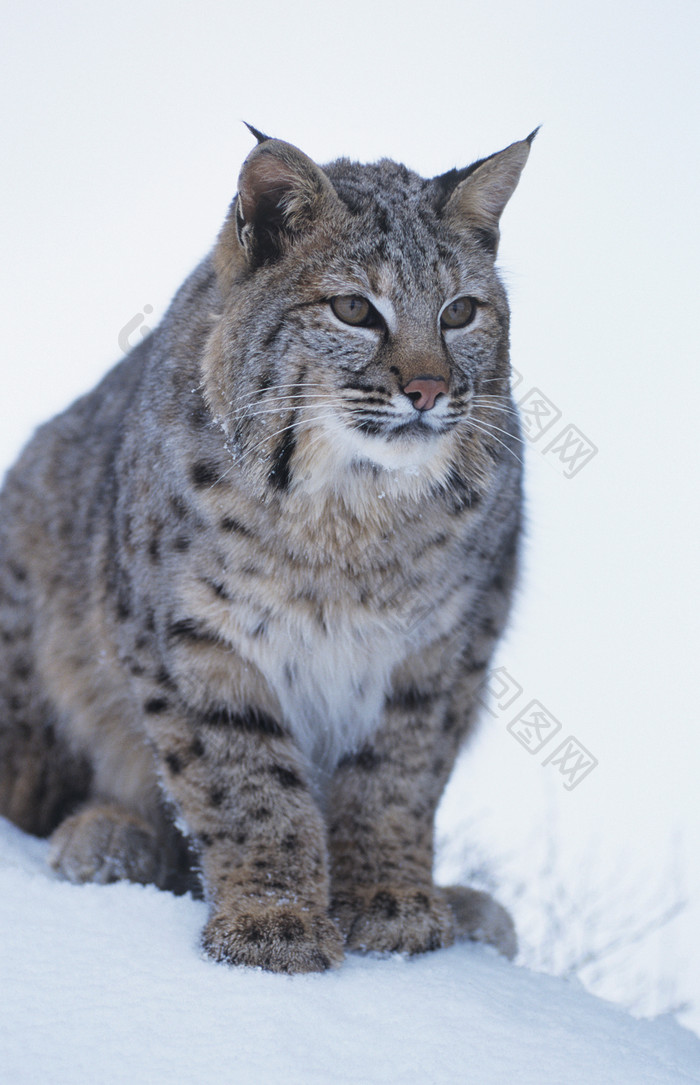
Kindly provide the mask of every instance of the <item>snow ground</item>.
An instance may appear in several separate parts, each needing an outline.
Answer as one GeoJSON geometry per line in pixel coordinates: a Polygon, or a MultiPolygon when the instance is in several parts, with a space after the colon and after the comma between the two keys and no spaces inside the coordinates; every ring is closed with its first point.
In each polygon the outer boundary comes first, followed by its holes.
{"type": "Polygon", "coordinates": [[[0,918],[1,956],[0,1078],[5,1085],[54,1085],[229,1082],[238,1085],[345,1083],[416,1085],[468,1082],[477,1085],[589,1085],[607,1082],[617,1085],[677,1085],[700,1081],[700,1041],[672,1020],[640,1021],[586,993],[580,986],[511,966],[489,949],[466,944],[413,960],[348,958],[340,970],[324,975],[281,977],[254,970],[230,969],[202,959],[197,944],[206,911],[205,904],[132,884],[76,887],[56,880],[45,865],[47,845],[0,821],[0,918]]]}

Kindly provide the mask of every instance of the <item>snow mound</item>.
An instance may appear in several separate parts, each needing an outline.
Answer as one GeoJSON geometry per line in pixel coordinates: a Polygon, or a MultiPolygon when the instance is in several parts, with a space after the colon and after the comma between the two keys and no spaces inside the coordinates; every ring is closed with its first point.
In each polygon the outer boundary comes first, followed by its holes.
{"type": "Polygon", "coordinates": [[[203,903],[130,884],[76,887],[56,880],[45,866],[47,846],[0,820],[0,911],[2,994],[0,1021],[0,1078],[9,1085],[65,1085],[172,1082],[184,1085],[210,1082],[362,1085],[438,1085],[465,1081],[477,1085],[563,1085],[614,1082],[618,1085],[678,1085],[700,1081],[700,1041],[672,1020],[639,1021],[585,993],[579,986],[509,965],[488,948],[464,944],[413,960],[349,957],[337,972],[292,978],[214,964],[201,957],[197,940],[207,912],[203,903]]]}

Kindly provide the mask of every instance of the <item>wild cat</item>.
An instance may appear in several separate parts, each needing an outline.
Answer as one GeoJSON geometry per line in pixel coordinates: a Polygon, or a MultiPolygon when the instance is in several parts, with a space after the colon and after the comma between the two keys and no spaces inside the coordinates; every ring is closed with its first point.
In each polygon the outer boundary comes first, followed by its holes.
{"type": "Polygon", "coordinates": [[[235,197],[213,250],[185,282],[159,326],[90,393],[38,431],[7,478],[0,500],[0,811],[29,832],[51,836],[51,864],[73,882],[126,879],[178,890],[199,886],[211,908],[202,945],[217,960],[287,972],[319,971],[340,963],[344,950],[415,953],[449,945],[456,936],[486,940],[511,957],[517,946],[511,917],[485,893],[433,885],[433,817],[458,751],[475,724],[479,688],[507,616],[516,569],[521,506],[520,435],[509,387],[509,309],[495,264],[500,218],[528,157],[532,136],[470,166],[426,180],[389,159],[365,166],[341,159],[321,168],[294,146],[251,130],[259,141],[243,164],[235,197]]]}

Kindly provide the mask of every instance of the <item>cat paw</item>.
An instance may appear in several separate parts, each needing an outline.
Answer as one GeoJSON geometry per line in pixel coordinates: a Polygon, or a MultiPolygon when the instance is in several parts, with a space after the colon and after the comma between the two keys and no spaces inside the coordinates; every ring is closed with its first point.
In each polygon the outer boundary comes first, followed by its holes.
{"type": "Polygon", "coordinates": [[[518,949],[517,937],[513,921],[509,913],[487,893],[460,886],[444,887],[439,891],[452,911],[455,923],[455,937],[459,940],[467,939],[488,944],[496,948],[502,955],[511,960],[516,956],[518,949]]]}
{"type": "Polygon", "coordinates": [[[397,952],[413,955],[438,949],[450,945],[454,940],[454,923],[452,913],[440,894],[431,889],[400,886],[384,885],[335,893],[331,909],[331,914],[344,934],[346,947],[352,951],[386,953],[397,952]]]}
{"type": "Polygon", "coordinates": [[[76,883],[92,882],[104,884],[125,880],[146,884],[157,880],[158,860],[155,834],[148,824],[115,804],[89,807],[66,818],[51,835],[49,861],[54,870],[69,881],[76,883]]]}
{"type": "Polygon", "coordinates": [[[285,973],[321,972],[339,965],[343,959],[343,943],[337,928],[326,914],[287,905],[264,905],[257,902],[245,902],[234,912],[214,914],[205,927],[202,936],[202,945],[208,955],[216,961],[237,965],[258,966],[269,971],[285,973]]]}

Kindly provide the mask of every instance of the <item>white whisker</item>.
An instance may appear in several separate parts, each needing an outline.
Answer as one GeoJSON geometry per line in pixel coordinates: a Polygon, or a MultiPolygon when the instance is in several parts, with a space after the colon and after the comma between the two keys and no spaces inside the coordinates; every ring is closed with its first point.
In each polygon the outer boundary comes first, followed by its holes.
{"type": "Polygon", "coordinates": [[[240,450],[240,454],[231,453],[234,457],[233,461],[223,473],[212,484],[210,489],[223,482],[234,469],[239,466],[248,457],[254,454],[267,442],[272,440],[281,434],[306,424],[313,424],[327,420],[333,421],[333,413],[328,412],[309,418],[298,419],[286,426],[282,427],[271,434],[266,434],[252,447],[240,450]]]}
{"type": "Polygon", "coordinates": [[[524,461],[503,441],[494,434],[488,426],[482,424],[471,418],[467,420],[467,424],[472,426],[477,432],[483,433],[502,447],[520,464],[524,461]]]}
{"type": "MultiPolygon", "coordinates": [[[[251,419],[273,415],[284,414],[288,414],[291,409],[289,405],[281,405],[277,407],[269,407],[258,409],[249,406],[241,409],[240,413],[245,413],[246,417],[251,419]]],[[[299,405],[303,407],[312,406],[314,402],[318,402],[317,397],[313,397],[312,402],[299,405]]],[[[335,397],[329,396],[328,400],[335,403],[335,397]]]]}
{"type": "Polygon", "coordinates": [[[265,434],[263,438],[249,449],[244,450],[243,456],[252,455],[267,442],[284,433],[306,424],[310,425],[327,420],[333,420],[333,413],[328,412],[309,418],[304,417],[296,420],[270,434],[265,434]]]}
{"type": "MultiPolygon", "coordinates": [[[[258,400],[262,403],[269,400],[269,393],[280,399],[294,398],[296,388],[303,388],[313,389],[319,394],[332,394],[316,382],[301,382],[294,385],[288,390],[273,385],[265,389],[255,389],[236,395],[235,402],[236,409],[244,407],[252,401],[258,400]]],[[[201,386],[198,390],[203,393],[204,389],[201,386]]]]}
{"type": "MultiPolygon", "coordinates": [[[[322,399],[338,399],[334,393],[317,390],[316,392],[296,393],[280,393],[276,399],[271,399],[268,397],[259,401],[261,407],[272,409],[275,403],[279,403],[279,409],[283,409],[290,401],[322,399]]],[[[256,402],[249,402],[238,405],[232,412],[233,416],[256,407],[256,402]]]]}

